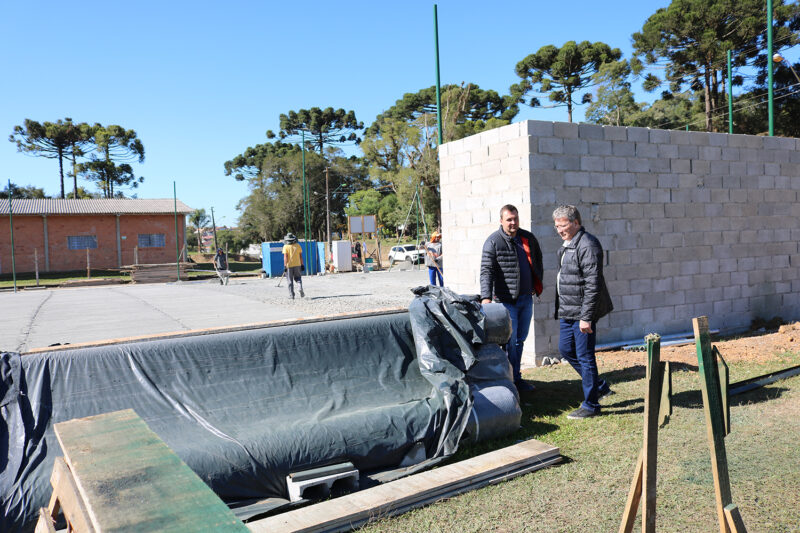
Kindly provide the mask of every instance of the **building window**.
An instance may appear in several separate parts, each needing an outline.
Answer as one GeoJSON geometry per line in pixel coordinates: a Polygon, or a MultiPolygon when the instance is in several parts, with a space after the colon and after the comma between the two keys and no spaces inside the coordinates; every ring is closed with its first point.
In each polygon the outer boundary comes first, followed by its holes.
{"type": "Polygon", "coordinates": [[[165,247],[165,234],[138,234],[138,248],[158,248],[165,247]]]}
{"type": "Polygon", "coordinates": [[[97,239],[95,235],[82,235],[78,236],[68,236],[68,249],[72,250],[93,249],[97,249],[97,239]]]}

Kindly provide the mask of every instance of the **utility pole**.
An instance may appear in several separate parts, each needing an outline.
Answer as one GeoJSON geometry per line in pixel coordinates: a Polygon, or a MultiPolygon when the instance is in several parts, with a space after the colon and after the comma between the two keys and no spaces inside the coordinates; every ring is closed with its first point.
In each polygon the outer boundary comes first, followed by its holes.
{"type": "Polygon", "coordinates": [[[774,102],[773,91],[773,62],[771,59],[773,56],[773,17],[772,0],[767,0],[767,37],[768,51],[767,49],[768,67],[768,120],[769,136],[774,136],[774,123],[773,106],[774,102]]]}
{"type": "Polygon", "coordinates": [[[330,205],[329,182],[329,167],[325,167],[325,172],[326,180],[325,184],[326,188],[326,221],[327,241],[329,253],[331,252],[332,243],[331,239],[330,222],[330,205]]]}
{"type": "Polygon", "coordinates": [[[212,223],[214,239],[214,253],[216,253],[217,247],[218,249],[216,227],[214,213],[214,208],[212,207],[211,206],[212,223]]]}

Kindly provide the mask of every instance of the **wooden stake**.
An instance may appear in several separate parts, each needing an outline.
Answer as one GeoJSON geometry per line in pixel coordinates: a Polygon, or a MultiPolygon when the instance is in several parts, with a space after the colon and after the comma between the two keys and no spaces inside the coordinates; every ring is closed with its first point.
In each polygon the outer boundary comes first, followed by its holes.
{"type": "Polygon", "coordinates": [[[660,336],[652,334],[646,337],[648,354],[647,373],[647,383],[648,387],[644,401],[644,436],[642,468],[642,533],[656,533],[656,489],[657,467],[657,438],[659,411],[663,378],[663,365],[660,361],[660,336]]]}
{"type": "Polygon", "coordinates": [[[672,396],[671,368],[669,361],[664,362],[663,379],[661,395],[661,401],[659,411],[659,419],[658,423],[659,427],[663,427],[667,424],[672,413],[671,394],[672,396]]]}
{"type": "Polygon", "coordinates": [[[724,419],[724,433],[726,437],[730,432],[730,416],[729,393],[730,382],[729,379],[729,367],[715,345],[712,350],[716,363],[719,377],[720,391],[720,396],[722,404],[722,411],[724,419]]]}
{"type": "Polygon", "coordinates": [[[746,533],[746,529],[737,506],[733,504],[729,504],[724,509],[724,511],[729,527],[733,533],[746,533]]]}
{"type": "Polygon", "coordinates": [[[86,252],[87,278],[91,278],[90,271],[90,255],[89,248],[86,248],[86,252]]]}
{"type": "Polygon", "coordinates": [[[719,376],[711,348],[707,316],[693,318],[693,326],[696,343],[701,387],[711,459],[718,519],[720,533],[730,533],[727,519],[723,509],[732,502],[728,469],[724,440],[724,419],[720,395],[719,376]]]}
{"type": "Polygon", "coordinates": [[[621,524],[619,529],[619,533],[631,533],[633,529],[635,519],[640,501],[642,489],[642,479],[643,451],[640,451],[631,485],[626,502],[621,524]]]}

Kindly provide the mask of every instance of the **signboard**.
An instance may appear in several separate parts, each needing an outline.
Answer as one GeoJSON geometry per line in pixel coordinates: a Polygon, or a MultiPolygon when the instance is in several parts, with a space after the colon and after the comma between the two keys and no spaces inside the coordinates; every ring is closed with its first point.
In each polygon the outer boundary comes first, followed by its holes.
{"type": "Polygon", "coordinates": [[[377,228],[375,215],[356,215],[354,216],[348,216],[348,223],[349,233],[353,234],[368,233],[376,233],[377,228]]]}

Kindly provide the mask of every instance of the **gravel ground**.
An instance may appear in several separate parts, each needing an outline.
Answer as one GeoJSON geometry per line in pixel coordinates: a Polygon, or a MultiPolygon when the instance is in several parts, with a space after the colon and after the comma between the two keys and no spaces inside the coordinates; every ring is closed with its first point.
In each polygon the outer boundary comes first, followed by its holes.
{"type": "Polygon", "coordinates": [[[145,335],[342,313],[347,312],[408,306],[413,297],[409,289],[427,283],[427,270],[423,268],[406,271],[399,270],[303,277],[306,298],[289,299],[286,279],[277,287],[278,279],[232,278],[228,286],[222,286],[215,280],[208,280],[166,284],[112,285],[62,289],[28,290],[0,293],[0,350],[22,352],[59,343],[78,343],[145,335]]]}

